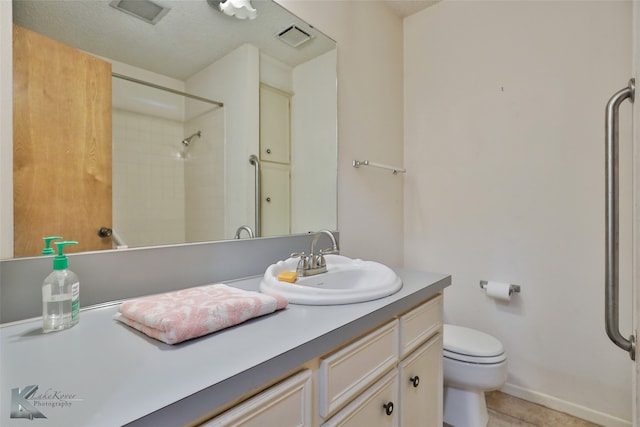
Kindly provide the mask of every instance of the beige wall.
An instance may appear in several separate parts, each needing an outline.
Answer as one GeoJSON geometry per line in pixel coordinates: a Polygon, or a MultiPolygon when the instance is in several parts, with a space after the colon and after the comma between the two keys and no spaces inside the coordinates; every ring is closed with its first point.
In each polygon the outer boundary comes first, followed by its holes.
{"type": "MultiPolygon", "coordinates": [[[[507,391],[609,425],[627,425],[631,417],[631,365],[627,355],[608,342],[603,326],[603,114],[605,101],[628,80],[631,70],[631,11],[629,2],[444,2],[406,19],[403,26],[377,1],[331,2],[280,0],[283,5],[314,24],[338,42],[339,110],[339,228],[345,253],[409,268],[453,273],[454,286],[446,291],[446,320],[473,326],[494,334],[504,342],[510,358],[510,376],[507,391]],[[520,283],[523,292],[508,305],[497,304],[482,293],[477,283],[482,279],[520,283]],[[358,158],[402,165],[401,155],[408,171],[404,183],[376,170],[353,170],[351,161],[358,158]],[[398,42],[399,31],[404,31],[404,45],[398,42]],[[404,242],[398,238],[398,226],[403,230],[404,242]],[[396,125],[404,116],[404,131],[396,125]]],[[[630,283],[630,217],[626,213],[621,233],[623,253],[622,282],[630,283]]],[[[621,304],[623,333],[630,334],[630,304],[621,304]]],[[[628,144],[622,151],[622,172],[628,182],[631,158],[628,144]]],[[[629,285],[622,290],[622,301],[630,301],[629,285]]],[[[631,196],[627,183],[622,193],[631,196]]]]}
{"type": "Polygon", "coordinates": [[[403,162],[402,51],[402,19],[391,14],[387,6],[377,1],[277,0],[282,5],[338,42],[338,222],[342,254],[366,259],[377,260],[395,266],[403,265],[403,176],[372,168],[352,168],[352,160],[368,160],[400,166],[403,162]]]}
{"type": "MultiPolygon", "coordinates": [[[[610,425],[624,425],[631,417],[631,364],[629,356],[609,342],[604,330],[604,104],[614,92],[624,87],[631,76],[631,2],[446,1],[405,19],[405,162],[408,172],[405,190],[405,267],[446,272],[453,274],[453,286],[445,292],[445,315],[448,322],[476,327],[497,336],[505,345],[509,359],[509,377],[506,391],[610,425]],[[481,279],[520,284],[523,292],[506,305],[491,300],[478,288],[481,279]]],[[[621,327],[626,337],[631,333],[631,165],[630,108],[628,103],[622,108],[621,143],[621,279],[621,327]]]]}

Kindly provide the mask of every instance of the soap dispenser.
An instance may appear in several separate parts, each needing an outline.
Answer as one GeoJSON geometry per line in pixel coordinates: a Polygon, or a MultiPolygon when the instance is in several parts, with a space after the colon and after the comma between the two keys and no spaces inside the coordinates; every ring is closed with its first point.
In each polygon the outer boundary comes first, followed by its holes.
{"type": "Polygon", "coordinates": [[[58,331],[70,328],[79,322],[79,280],[77,275],[68,269],[68,260],[64,253],[64,247],[79,243],[74,241],[65,241],[61,242],[54,242],[58,249],[58,254],[54,257],[53,264],[53,272],[47,276],[43,283],[42,291],[43,309],[43,331],[46,332],[58,331]]]}
{"type": "Polygon", "coordinates": [[[54,240],[60,240],[63,238],[61,237],[52,236],[50,237],[44,237],[43,239],[45,242],[45,247],[42,251],[42,255],[54,255],[55,251],[51,247],[51,242],[54,240]]]}

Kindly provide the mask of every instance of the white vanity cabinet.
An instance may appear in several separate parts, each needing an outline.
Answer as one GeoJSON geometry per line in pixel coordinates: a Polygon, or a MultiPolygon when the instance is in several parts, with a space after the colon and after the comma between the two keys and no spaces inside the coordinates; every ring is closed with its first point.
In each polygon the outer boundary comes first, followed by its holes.
{"type": "Polygon", "coordinates": [[[345,426],[354,427],[365,426],[442,427],[442,406],[443,400],[442,373],[442,296],[439,295],[413,309],[348,346],[322,359],[319,378],[320,415],[330,417],[321,427],[345,426]],[[323,376],[323,367],[336,364],[343,363],[347,369],[338,370],[323,376]],[[345,401],[349,401],[359,391],[359,396],[334,416],[333,412],[345,401]],[[386,375],[372,386],[365,388],[371,381],[386,373],[386,375]],[[346,385],[333,391],[336,381],[346,385]]]}
{"type": "Polygon", "coordinates": [[[294,426],[337,427],[442,427],[443,388],[442,369],[442,294],[438,295],[412,309],[393,318],[362,336],[310,361],[294,375],[261,392],[203,425],[208,427],[237,426],[283,427],[294,426]]]}
{"type": "MultiPolygon", "coordinates": [[[[176,345],[163,344],[113,320],[119,309],[118,303],[85,308],[81,324],[64,333],[33,336],[32,332],[41,327],[41,318],[0,325],[1,390],[9,390],[34,385],[43,390],[50,388],[78,396],[79,401],[66,408],[41,408],[49,426],[135,427],[216,426],[256,427],[389,426],[415,427],[441,425],[442,401],[442,294],[452,279],[449,275],[396,269],[403,283],[401,290],[387,297],[355,304],[326,306],[289,305],[286,309],[253,319],[240,325],[176,345]],[[65,356],[65,350],[80,343],[86,364],[65,356]],[[109,379],[96,387],[94,379],[100,376],[101,369],[110,371],[109,379]],[[128,349],[112,358],[113,348],[128,349]],[[419,387],[414,387],[409,380],[419,376],[419,387]],[[49,358],[56,370],[49,369],[49,358]]],[[[240,289],[259,291],[261,276],[236,280],[233,284],[240,289]]],[[[0,413],[9,414],[15,403],[14,393],[0,393],[0,413]]],[[[23,427],[23,419],[6,417],[0,423],[4,427],[23,427]]]]}

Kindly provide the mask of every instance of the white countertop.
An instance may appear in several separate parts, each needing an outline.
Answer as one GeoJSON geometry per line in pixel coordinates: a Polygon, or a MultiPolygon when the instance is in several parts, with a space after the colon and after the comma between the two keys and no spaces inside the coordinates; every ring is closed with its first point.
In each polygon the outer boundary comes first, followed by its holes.
{"type": "MultiPolygon", "coordinates": [[[[118,306],[112,305],[82,310],[79,325],[65,331],[43,334],[40,319],[5,325],[0,330],[0,423],[3,427],[25,426],[28,421],[11,417],[12,405],[17,405],[28,386],[36,385],[39,389],[27,400],[47,418],[37,420],[37,425],[73,427],[90,426],[179,426],[194,420],[319,355],[431,297],[451,284],[451,276],[395,269],[403,281],[403,288],[394,295],[365,303],[331,306],[307,306],[291,304],[285,309],[203,337],[172,346],[152,339],[112,319],[118,306]]],[[[226,283],[243,289],[258,290],[260,278],[255,277],[226,283]]]]}

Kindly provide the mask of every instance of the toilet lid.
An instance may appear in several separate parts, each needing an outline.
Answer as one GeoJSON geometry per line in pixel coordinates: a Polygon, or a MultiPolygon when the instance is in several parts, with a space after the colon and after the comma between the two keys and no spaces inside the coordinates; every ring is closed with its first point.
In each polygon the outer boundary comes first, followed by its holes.
{"type": "Polygon", "coordinates": [[[498,359],[504,359],[504,348],[502,344],[499,340],[492,336],[474,329],[453,325],[444,324],[443,330],[443,345],[444,351],[449,357],[460,358],[455,355],[463,356],[465,360],[470,357],[485,358],[489,358],[494,362],[498,359]]]}

